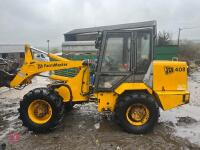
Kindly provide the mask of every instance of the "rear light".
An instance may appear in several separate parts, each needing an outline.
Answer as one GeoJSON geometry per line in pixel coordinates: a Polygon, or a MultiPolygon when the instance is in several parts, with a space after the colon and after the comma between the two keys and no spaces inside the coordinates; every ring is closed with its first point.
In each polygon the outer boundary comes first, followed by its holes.
{"type": "Polygon", "coordinates": [[[188,103],[190,98],[190,94],[185,94],[183,97],[183,101],[184,103],[188,103]]]}

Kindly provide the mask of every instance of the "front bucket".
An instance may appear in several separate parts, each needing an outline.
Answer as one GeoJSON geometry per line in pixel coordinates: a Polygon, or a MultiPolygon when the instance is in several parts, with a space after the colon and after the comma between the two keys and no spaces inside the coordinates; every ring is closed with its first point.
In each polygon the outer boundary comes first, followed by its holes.
{"type": "Polygon", "coordinates": [[[8,87],[10,87],[10,81],[16,76],[14,74],[10,74],[7,72],[3,70],[0,70],[0,87],[5,87],[3,86],[8,87]]]}

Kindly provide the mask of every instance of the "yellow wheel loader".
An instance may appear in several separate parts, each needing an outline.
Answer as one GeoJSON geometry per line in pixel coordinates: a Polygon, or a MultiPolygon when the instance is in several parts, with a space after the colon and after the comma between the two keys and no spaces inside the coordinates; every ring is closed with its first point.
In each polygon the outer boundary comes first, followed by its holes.
{"type": "Polygon", "coordinates": [[[25,45],[25,61],[21,68],[14,74],[10,74],[0,70],[1,81],[0,85],[12,88],[21,88],[31,83],[31,79],[43,72],[50,71],[73,68],[77,69],[78,73],[73,77],[66,77],[53,74],[48,77],[54,81],[45,88],[41,88],[33,89],[25,95],[20,103],[19,114],[24,126],[26,126],[30,131],[39,132],[46,132],[55,128],[61,121],[64,115],[65,106],[71,109],[74,104],[79,104],[94,101],[98,104],[98,112],[114,112],[117,123],[126,131],[130,133],[139,134],[146,133],[152,130],[159,118],[159,109],[168,110],[189,102],[189,95],[187,84],[187,66],[186,62],[178,61],[153,61],[153,51],[156,34],[156,24],[148,25],[143,24],[142,26],[137,26],[131,30],[127,29],[121,30],[108,30],[99,32],[95,45],[98,50],[98,62],[96,63],[95,80],[91,85],[90,78],[90,69],[89,67],[90,61],[77,61],[64,58],[25,45]],[[33,58],[34,53],[43,53],[49,57],[54,61],[41,61],[33,58]]]}

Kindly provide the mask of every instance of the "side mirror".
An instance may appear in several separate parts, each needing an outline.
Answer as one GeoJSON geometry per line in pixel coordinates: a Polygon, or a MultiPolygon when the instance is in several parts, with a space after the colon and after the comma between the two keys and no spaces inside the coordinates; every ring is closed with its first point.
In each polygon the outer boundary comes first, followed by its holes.
{"type": "Polygon", "coordinates": [[[99,32],[97,37],[95,41],[95,47],[96,49],[100,49],[101,47],[103,35],[102,32],[99,32]]]}

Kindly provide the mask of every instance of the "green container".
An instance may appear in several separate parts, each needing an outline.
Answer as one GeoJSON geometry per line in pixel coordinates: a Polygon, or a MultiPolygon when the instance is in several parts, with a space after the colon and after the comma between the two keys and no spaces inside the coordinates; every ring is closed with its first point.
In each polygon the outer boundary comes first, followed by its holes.
{"type": "Polygon", "coordinates": [[[173,58],[178,56],[178,46],[176,45],[168,45],[164,46],[159,46],[155,47],[154,52],[154,60],[172,60],[173,58]]]}

